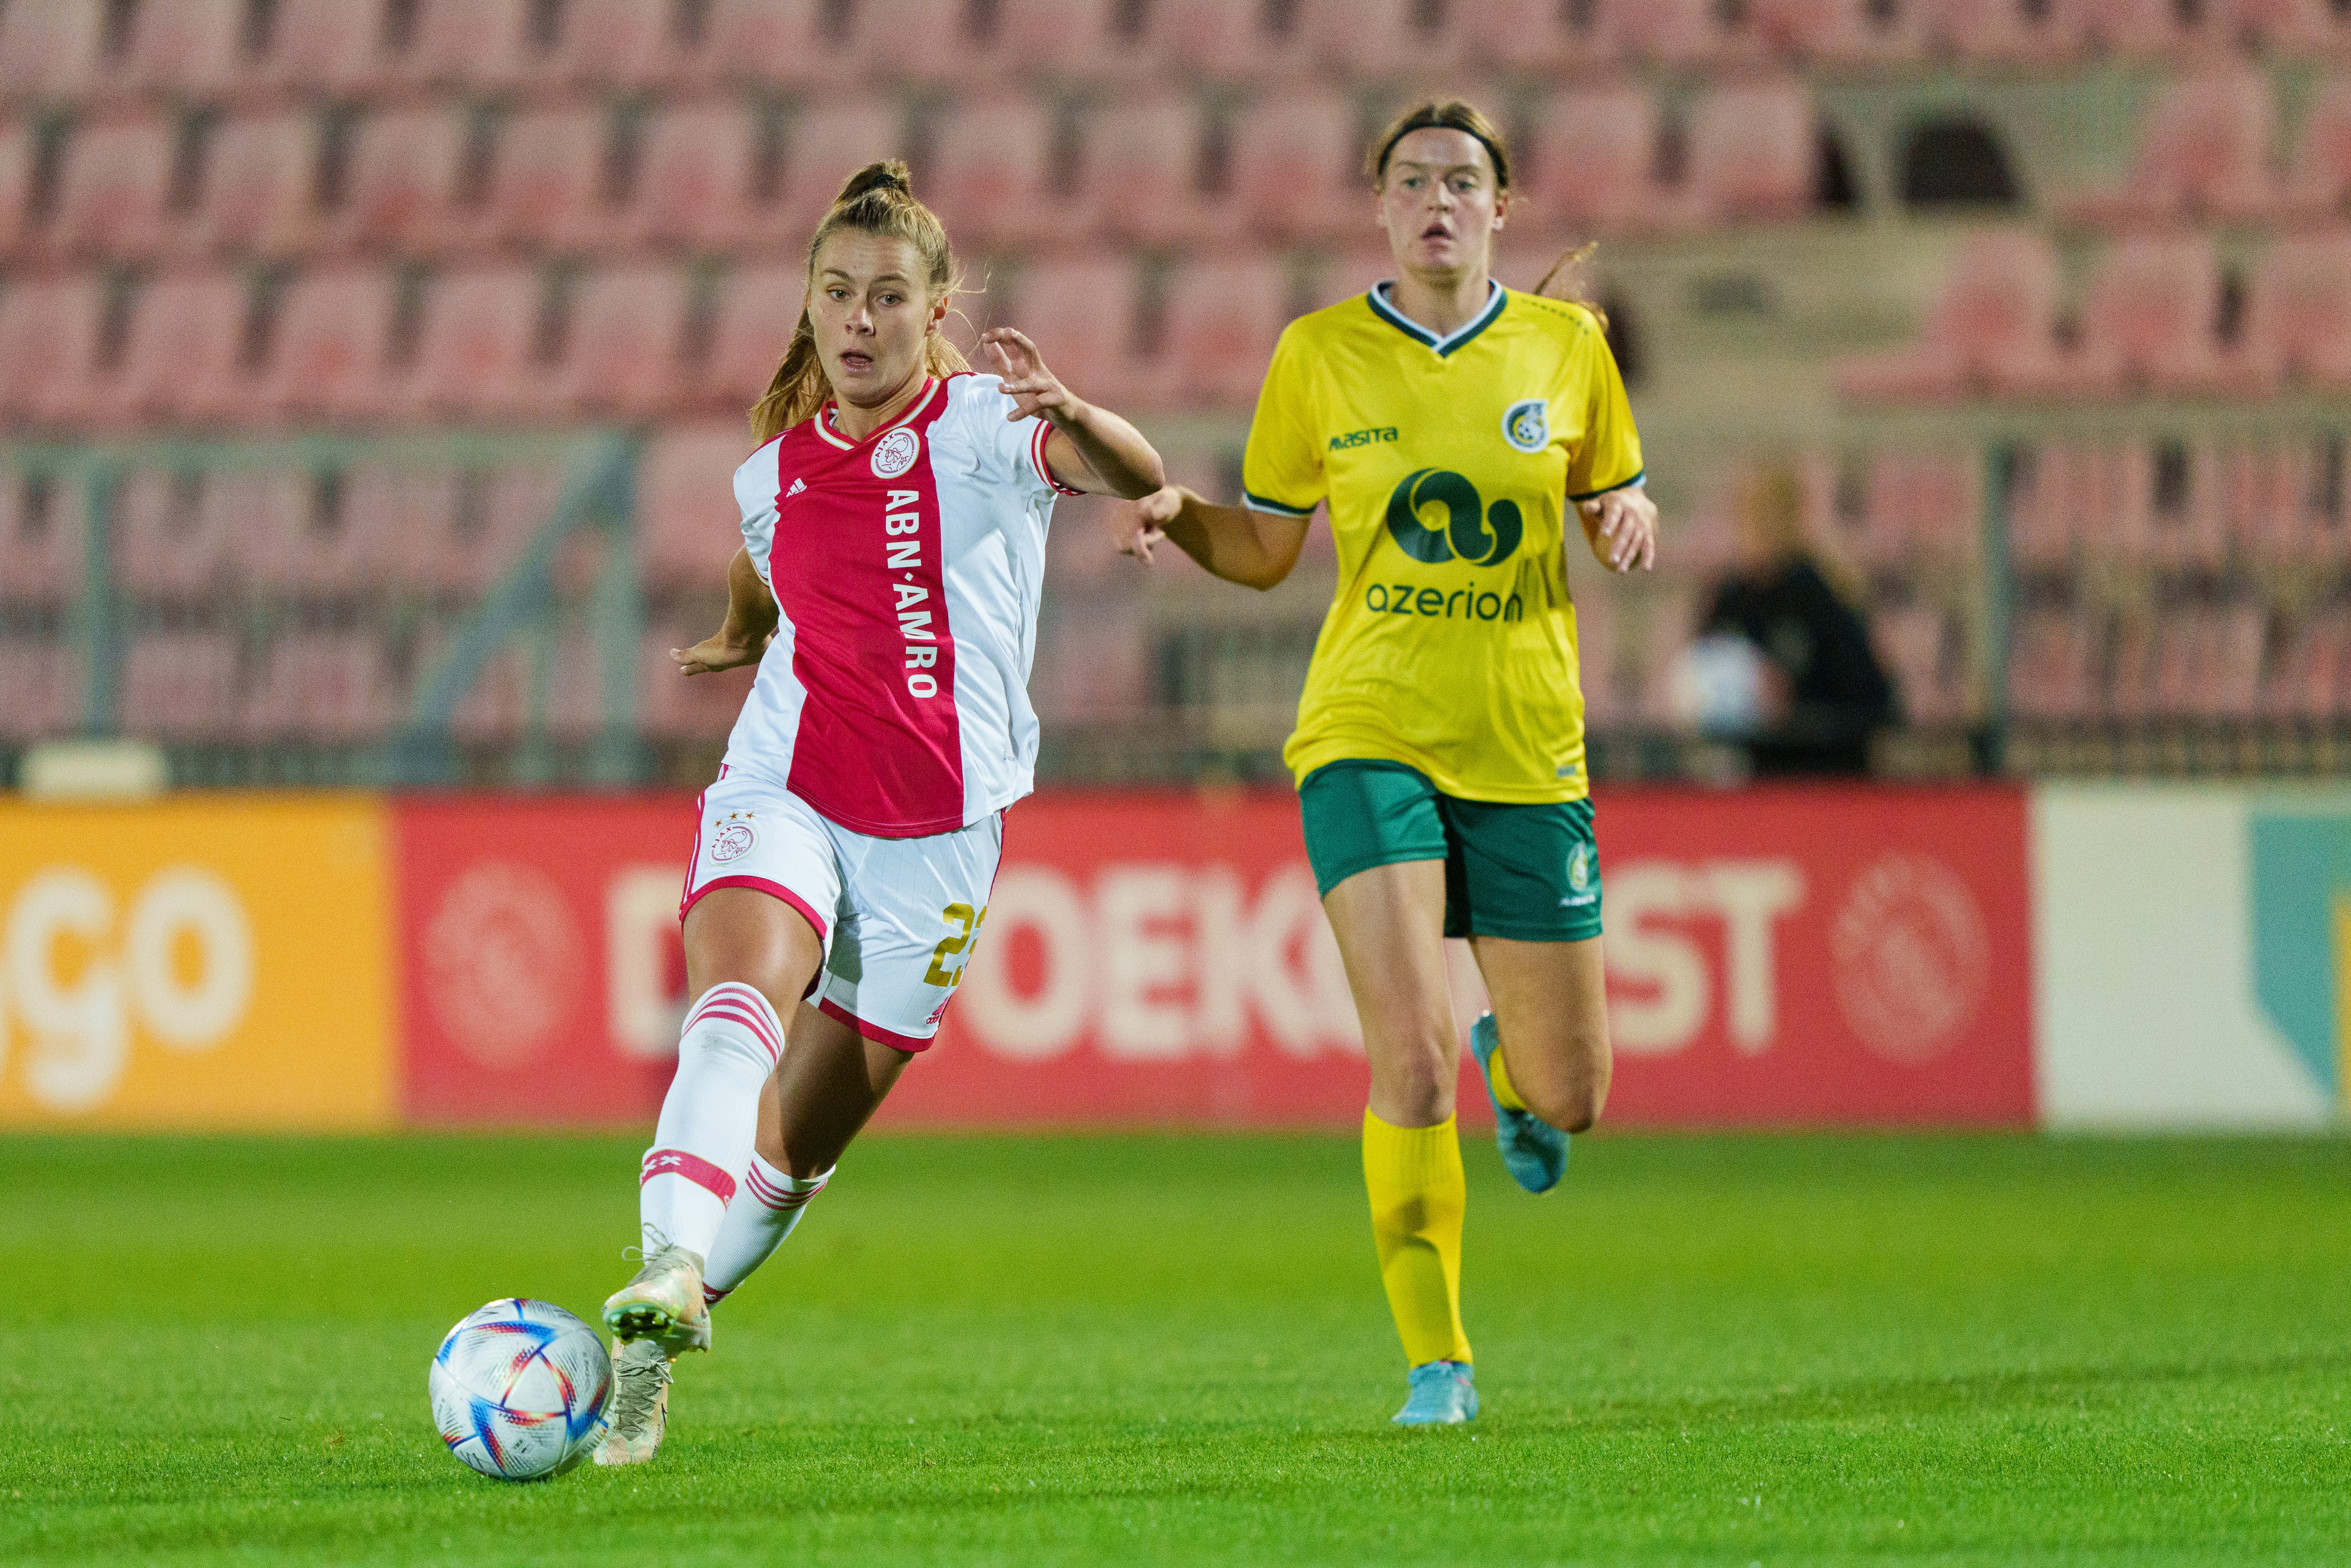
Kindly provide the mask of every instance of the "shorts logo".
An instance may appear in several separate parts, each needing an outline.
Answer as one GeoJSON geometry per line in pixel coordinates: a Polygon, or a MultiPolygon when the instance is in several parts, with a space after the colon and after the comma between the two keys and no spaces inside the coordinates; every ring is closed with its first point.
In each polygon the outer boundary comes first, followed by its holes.
{"type": "Polygon", "coordinates": [[[1548,443],[1547,403],[1544,399],[1530,399],[1512,403],[1504,413],[1501,429],[1506,440],[1513,449],[1530,455],[1541,452],[1548,443]]]}
{"type": "Polygon", "coordinates": [[[724,819],[713,836],[711,852],[712,861],[720,863],[729,863],[741,859],[755,847],[757,840],[755,824],[749,812],[733,812],[724,819]]]}
{"type": "Polygon", "coordinates": [[[1588,890],[1591,878],[1590,852],[1588,845],[1578,844],[1572,852],[1568,863],[1568,880],[1573,890],[1580,894],[1588,890]]]}
{"type": "Polygon", "coordinates": [[[872,469],[876,477],[890,478],[904,474],[914,465],[919,453],[920,438],[913,430],[902,428],[886,434],[876,444],[871,457],[872,469]]]}
{"type": "Polygon", "coordinates": [[[1393,490],[1386,507],[1385,525],[1394,540],[1410,557],[1424,563],[1437,564],[1456,559],[1480,565],[1498,565],[1517,551],[1524,535],[1524,520],[1519,505],[1509,498],[1497,499],[1489,511],[1476,486],[1461,474],[1437,469],[1420,469],[1408,474],[1393,490]],[[1431,507],[1442,507],[1445,520],[1442,526],[1430,527],[1423,514],[1431,507]]]}

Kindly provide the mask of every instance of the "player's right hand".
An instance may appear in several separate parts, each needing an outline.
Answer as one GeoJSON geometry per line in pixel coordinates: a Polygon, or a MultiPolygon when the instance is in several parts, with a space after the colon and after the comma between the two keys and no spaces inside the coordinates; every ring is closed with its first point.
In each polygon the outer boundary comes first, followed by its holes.
{"type": "Polygon", "coordinates": [[[1165,527],[1178,516],[1189,494],[1182,486],[1168,485],[1120,508],[1117,524],[1121,551],[1149,564],[1153,547],[1165,538],[1165,527]]]}
{"type": "Polygon", "coordinates": [[[723,631],[687,649],[668,650],[681,674],[690,676],[758,664],[773,636],[773,632],[752,642],[737,641],[723,631]]]}

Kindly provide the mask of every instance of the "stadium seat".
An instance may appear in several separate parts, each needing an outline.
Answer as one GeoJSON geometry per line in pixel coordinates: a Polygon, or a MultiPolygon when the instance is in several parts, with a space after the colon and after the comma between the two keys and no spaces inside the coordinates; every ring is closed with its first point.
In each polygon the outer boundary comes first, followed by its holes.
{"type": "Polygon", "coordinates": [[[2217,37],[2249,48],[2262,47],[2280,54],[2339,51],[2351,42],[2351,13],[2329,0],[2219,0],[2214,28],[2217,37]]]}
{"type": "Polygon", "coordinates": [[[1510,219],[1513,228],[1531,227],[1582,235],[1631,233],[1663,221],[1662,194],[1654,185],[1658,131],[1656,105],[1646,88],[1632,80],[1574,85],[1549,96],[1531,136],[1522,146],[1512,176],[1518,202],[1510,219]]]}
{"type": "Polygon", "coordinates": [[[211,502],[214,478],[197,471],[177,472],[144,466],[127,474],[113,496],[109,548],[117,590],[139,599],[183,604],[203,603],[222,592],[231,580],[231,512],[211,502]]]}
{"type": "Polygon", "coordinates": [[[1893,676],[1904,721],[1924,728],[1952,725],[1964,717],[1965,690],[1953,653],[1949,620],[1938,607],[1921,604],[1880,611],[1870,616],[1870,639],[1893,676]]]}
{"type": "Polygon", "coordinates": [[[342,91],[366,84],[375,63],[379,36],[381,5],[353,5],[350,0],[274,0],[267,47],[251,74],[260,82],[300,89],[342,91]]]}
{"type": "Polygon", "coordinates": [[[417,0],[420,6],[413,45],[394,68],[400,76],[437,84],[503,87],[523,75],[530,56],[526,41],[530,0],[417,0]]]}
{"type": "Polygon", "coordinates": [[[673,0],[566,0],[559,15],[560,34],[552,50],[531,65],[534,75],[601,87],[639,87],[668,78],[682,64],[674,53],[674,20],[679,8],[673,0]]]}
{"type": "Polygon", "coordinates": [[[2064,211],[2081,221],[2102,224],[2143,223],[2178,217],[2252,220],[2269,215],[2279,204],[2269,169],[2274,108],[2265,73],[2248,65],[2237,64],[2204,69],[2173,82],[2149,113],[2131,172],[2117,187],[2065,204],[2064,211]]]}
{"type": "Polygon", "coordinates": [[[755,85],[762,89],[802,85],[827,78],[841,67],[838,49],[820,25],[820,0],[714,0],[702,56],[702,71],[726,80],[755,85]]]}
{"type": "Polygon", "coordinates": [[[1600,25],[1608,51],[1621,58],[1678,66],[1719,66],[1755,57],[1761,50],[1746,5],[1720,4],[1720,0],[1598,0],[1600,25]]]}
{"type": "Polygon", "coordinates": [[[2339,217],[2351,208],[2351,75],[2333,74],[2322,78],[2303,120],[2294,161],[2286,181],[2285,204],[2298,215],[2315,218],[2339,217]]]}
{"type": "MultiPolygon", "coordinates": [[[[1287,266],[1277,256],[1244,260],[1194,262],[1184,267],[1173,279],[1165,300],[1164,348],[1158,359],[1173,371],[1176,389],[1188,398],[1205,403],[1241,406],[1250,403],[1262,382],[1276,339],[1290,316],[1287,266]]],[[[1147,383],[1155,389],[1160,381],[1154,375],[1147,383]]]]}
{"type": "Polygon", "coordinates": [[[1914,57],[1922,51],[1923,42],[1917,8],[1878,0],[1751,0],[1750,24],[1761,47],[1774,54],[1808,61],[1881,63],[1914,57]]]}
{"type": "Polygon", "coordinates": [[[91,81],[98,68],[103,7],[90,0],[15,0],[0,10],[0,97],[18,101],[69,99],[81,93],[91,81]]]}
{"type": "Polygon", "coordinates": [[[0,703],[0,741],[16,744],[70,734],[80,728],[82,697],[79,664],[71,646],[61,640],[15,636],[0,637],[0,692],[6,692],[6,701],[0,703]]]}
{"type": "Polygon", "coordinates": [[[695,379],[716,403],[746,410],[764,394],[792,339],[802,311],[806,274],[803,266],[794,262],[769,267],[737,267],[721,283],[708,360],[695,379]]]}
{"type": "Polygon", "coordinates": [[[2269,649],[2269,617],[2261,606],[2234,601],[2213,612],[2206,628],[2207,647],[2190,698],[2193,711],[2209,721],[2241,721],[2257,715],[2269,649]]]}
{"type": "Polygon", "coordinates": [[[1262,0],[1188,0],[1183,5],[1155,4],[1146,7],[1139,51],[1169,71],[1222,76],[1253,76],[1294,80],[1311,61],[1299,5],[1269,7],[1262,0]],[[1287,28],[1276,31],[1263,25],[1275,11],[1288,19],[1287,28]]]}
{"type": "Polygon", "coordinates": [[[89,273],[12,283],[0,287],[0,418],[11,424],[51,424],[71,419],[87,408],[106,296],[101,280],[89,273]]]}
{"type": "Polygon", "coordinates": [[[238,412],[259,391],[253,366],[245,363],[246,336],[253,292],[246,277],[231,271],[198,271],[162,275],[140,290],[132,309],[120,368],[102,393],[107,413],[117,421],[210,422],[238,412]]]}
{"type": "Polygon", "coordinates": [[[204,248],[234,255],[285,256],[300,249],[311,236],[317,156],[314,120],[308,112],[297,110],[234,118],[220,126],[213,140],[201,209],[193,225],[197,241],[204,248]]]}
{"type": "Polygon", "coordinates": [[[2060,65],[2074,52],[2074,37],[2047,0],[1916,0],[1924,50],[1929,54],[1986,63],[2029,62],[2041,65],[2060,65]]]}
{"type": "MultiPolygon", "coordinates": [[[[859,168],[878,160],[902,156],[905,151],[904,114],[898,105],[869,97],[841,103],[820,104],[795,116],[788,129],[783,197],[778,221],[787,244],[798,250],[832,204],[847,178],[859,168]]],[[[915,180],[916,194],[926,197],[931,191],[918,170],[915,180]]]]}
{"type": "Polygon", "coordinates": [[[340,517],[318,517],[312,476],[298,469],[229,470],[209,477],[202,504],[207,514],[218,514],[231,569],[240,586],[282,595],[315,586],[326,574],[315,562],[341,542],[340,517]]]}
{"type": "Polygon", "coordinates": [[[668,650],[692,646],[711,633],[713,627],[673,618],[647,632],[641,640],[638,664],[638,728],[647,737],[658,741],[725,740],[740,714],[754,674],[748,669],[688,677],[681,674],[668,650]]]}
{"type": "Polygon", "coordinates": [[[225,740],[235,728],[238,696],[239,657],[236,641],[225,632],[196,631],[147,632],[133,638],[125,655],[121,676],[120,727],[125,737],[172,741],[225,740]]]}
{"type": "Polygon", "coordinates": [[[1129,257],[1113,255],[1040,263],[1021,272],[1014,282],[1010,321],[1030,334],[1049,365],[1081,396],[1116,408],[1149,396],[1152,385],[1160,385],[1162,402],[1169,395],[1163,378],[1147,377],[1135,354],[1140,301],[1136,267],[1129,257]]]}
{"type": "Polygon", "coordinates": [[[540,390],[532,385],[531,354],[540,317],[543,287],[536,270],[522,265],[503,265],[460,272],[436,279],[427,294],[418,363],[402,401],[417,411],[448,414],[512,414],[536,402],[540,390]]]}
{"type": "Polygon", "coordinates": [[[66,604],[79,590],[84,580],[86,524],[81,489],[65,476],[14,470],[0,477],[0,601],[54,608],[66,604]]]}
{"type": "Polygon", "coordinates": [[[388,338],[394,307],[393,281],[381,268],[362,265],[343,265],[303,273],[289,282],[280,301],[271,363],[260,403],[277,416],[301,419],[349,419],[376,413],[385,405],[388,338]]]}
{"type": "Polygon", "coordinates": [[[2251,361],[2225,352],[2214,329],[2221,294],[2221,277],[2210,239],[2199,233],[2167,236],[2124,238],[2110,248],[2093,277],[2083,307],[2081,347],[2067,374],[2069,391],[2086,395],[2111,396],[2137,389],[2176,393],[2245,388],[2252,375],[2251,361]]]}
{"type": "Polygon", "coordinates": [[[1945,283],[1913,344],[1888,354],[1845,361],[1835,371],[1840,390],[1851,397],[1942,401],[1983,393],[2026,395],[2050,391],[2060,383],[2064,370],[2055,338],[2060,279],[2056,253],[2041,235],[2020,227],[1973,234],[1960,244],[1945,283]]]}
{"type": "Polygon", "coordinates": [[[466,559],[465,539],[480,536],[478,499],[473,526],[462,536],[454,522],[460,511],[461,477],[448,469],[369,464],[346,472],[342,499],[343,526],[352,536],[354,554],[378,561],[382,583],[392,590],[430,596],[462,596],[479,574],[466,559]]]}
{"type": "Polygon", "coordinates": [[[1315,65],[1339,78],[1396,77],[1426,81],[1451,71],[1462,56],[1461,41],[1447,6],[1427,5],[1425,0],[1301,0],[1297,8],[1308,55],[1315,65]]]}
{"type": "Polygon", "coordinates": [[[1816,152],[1814,122],[1808,91],[1801,83],[1789,79],[1728,84],[1712,90],[1698,104],[1690,124],[1688,196],[1698,222],[1782,221],[1803,215],[1811,207],[1816,152]]]}
{"type": "Polygon", "coordinates": [[[994,55],[1024,76],[1050,75],[1096,80],[1136,76],[1148,66],[1141,47],[1147,15],[1128,15],[1120,5],[1095,0],[999,0],[994,55]],[[1120,28],[1130,26],[1135,29],[1131,37],[1120,28]]]}
{"type": "Polygon", "coordinates": [[[1588,68],[1605,64],[1611,57],[1598,6],[1569,6],[1553,0],[1458,0],[1451,7],[1464,63],[1471,69],[1490,73],[1548,73],[1572,67],[1588,68]]]}
{"type": "Polygon", "coordinates": [[[987,80],[1002,67],[992,24],[1000,5],[973,5],[961,0],[860,0],[851,12],[847,34],[839,43],[848,55],[852,74],[883,84],[907,84],[926,88],[987,80]],[[975,29],[976,20],[987,26],[975,29]]]}
{"type": "Polygon", "coordinates": [[[674,266],[652,261],[604,269],[585,277],[573,296],[567,350],[561,374],[561,400],[569,409],[632,416],[659,413],[674,404],[684,392],[682,359],[689,299],[687,276],[674,266]]]}
{"type": "Polygon", "coordinates": [[[1054,189],[1054,128],[1047,106],[1030,98],[965,98],[951,105],[932,128],[930,166],[917,186],[939,214],[957,246],[968,252],[998,246],[1066,237],[1082,231],[1084,218],[1075,189],[1054,189]]]}
{"type": "Polygon", "coordinates": [[[2070,568],[2076,535],[2086,528],[2082,513],[2088,476],[2095,472],[2095,455],[2087,449],[2054,444],[2032,450],[2017,476],[2008,502],[2008,545],[2011,566],[2020,570],[2047,573],[2070,568]]]}
{"type": "Polygon", "coordinates": [[[1234,124],[1232,144],[1232,197],[1242,219],[1258,231],[1285,239],[1358,233],[1370,222],[1371,197],[1361,172],[1362,152],[1354,107],[1344,97],[1332,91],[1287,89],[1260,98],[1234,124]]]}
{"type": "Polygon", "coordinates": [[[1040,628],[1032,695],[1040,717],[1049,724],[1074,724],[1129,721],[1144,716],[1152,707],[1151,639],[1133,616],[1096,613],[1050,615],[1040,628]]]}
{"type": "Polygon", "coordinates": [[[2136,612],[2119,618],[2110,641],[2103,694],[2094,692],[2092,713],[2127,722],[2142,722],[2156,716],[2157,683],[2160,653],[2160,628],[2150,613],[2136,612]]]}
{"type": "Polygon", "coordinates": [[[2250,372],[2259,384],[2273,387],[2283,381],[2312,388],[2351,388],[2351,231],[2324,230],[2283,235],[2271,248],[2248,291],[2243,337],[2250,372]]]}
{"type": "Polygon", "coordinates": [[[2201,42],[2214,7],[2201,4],[2183,5],[2178,0],[2050,0],[2058,27],[2074,47],[2096,54],[2140,56],[2161,55],[2201,42]]]}
{"type": "Polygon", "coordinates": [[[392,678],[384,648],[375,637],[363,632],[297,632],[277,638],[263,655],[257,678],[241,698],[233,726],[246,739],[281,739],[315,744],[347,744],[377,738],[388,729],[405,706],[392,678]]]}
{"type": "Polygon", "coordinates": [[[641,170],[628,227],[639,238],[659,245],[724,246],[749,237],[759,231],[767,214],[753,203],[755,116],[745,104],[731,100],[696,100],[670,105],[654,115],[645,129],[641,170]]]}
{"type": "Polygon", "coordinates": [[[21,115],[0,118],[0,262],[13,262],[22,250],[28,248],[28,206],[32,192],[36,138],[34,130],[21,115]]]}
{"type": "Polygon", "coordinates": [[[2263,682],[2256,700],[2256,710],[2264,717],[2309,723],[2325,722],[2351,713],[2351,618],[2335,610],[2314,614],[2295,626],[2285,639],[2269,679],[2263,682]]]}
{"type": "Polygon", "coordinates": [[[1108,237],[1146,244],[1173,244],[1203,231],[1210,207],[1197,189],[1206,122],[1201,104],[1187,96],[1146,93],[1095,105],[1084,125],[1086,204],[1096,230],[1108,237]]]}
{"type": "Polygon", "coordinates": [[[732,487],[732,474],[751,454],[752,441],[739,423],[728,422],[667,430],[648,444],[639,469],[635,546],[642,580],[649,593],[663,594],[723,586],[727,563],[742,543],[738,511],[732,487]]]}
{"type": "Polygon", "coordinates": [[[417,251],[434,248],[448,237],[465,135],[465,122],[462,107],[432,105],[369,114],[356,131],[345,204],[334,225],[343,246],[364,250],[417,251]]]}
{"type": "Polygon", "coordinates": [[[94,120],[76,127],[67,141],[56,211],[46,236],[51,246],[75,258],[125,259],[150,255],[159,246],[172,154],[173,131],[168,119],[156,115],[94,120]]]}
{"type": "Polygon", "coordinates": [[[595,241],[610,220],[601,198],[610,118],[601,109],[569,105],[518,113],[500,129],[486,216],[487,232],[501,239],[535,246],[558,246],[595,241]]]}
{"type": "Polygon", "coordinates": [[[164,5],[150,2],[138,6],[122,75],[126,85],[136,90],[163,95],[218,93],[235,84],[240,68],[240,44],[247,0],[169,0],[164,5]]]}
{"type": "Polygon", "coordinates": [[[2029,612],[2018,619],[2012,634],[2008,678],[2010,708],[2017,716],[2033,720],[2078,722],[2097,716],[2103,706],[2095,683],[2096,634],[2089,620],[2075,611],[2050,609],[2029,612]]]}

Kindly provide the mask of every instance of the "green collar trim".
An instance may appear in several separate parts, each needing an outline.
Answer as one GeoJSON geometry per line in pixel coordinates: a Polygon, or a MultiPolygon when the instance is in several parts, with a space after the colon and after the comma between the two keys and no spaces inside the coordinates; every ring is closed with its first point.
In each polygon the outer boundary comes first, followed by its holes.
{"type": "Polygon", "coordinates": [[[1489,297],[1487,304],[1475,318],[1448,334],[1439,336],[1397,310],[1385,296],[1391,282],[1382,281],[1368,291],[1366,298],[1374,314],[1444,359],[1472,340],[1498,318],[1507,303],[1510,292],[1489,277],[1489,297]]]}

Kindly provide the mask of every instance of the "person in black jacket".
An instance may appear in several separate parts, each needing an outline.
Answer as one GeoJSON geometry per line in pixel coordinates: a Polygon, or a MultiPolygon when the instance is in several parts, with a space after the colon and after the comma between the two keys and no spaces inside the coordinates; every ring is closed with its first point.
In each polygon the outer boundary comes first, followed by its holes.
{"type": "Polygon", "coordinates": [[[1702,624],[1702,633],[1742,636],[1761,653],[1767,673],[1763,722],[1745,741],[1756,778],[1866,775],[1871,735],[1895,719],[1895,692],[1875,654],[1843,570],[1818,555],[1806,535],[1801,482],[1784,465],[1757,470],[1743,486],[1738,510],[1740,568],[1719,587],[1702,624]]]}

